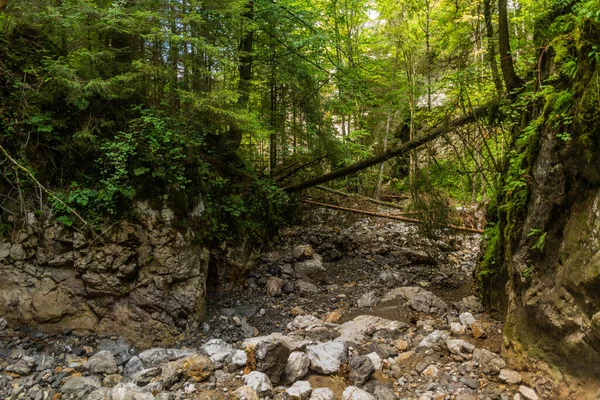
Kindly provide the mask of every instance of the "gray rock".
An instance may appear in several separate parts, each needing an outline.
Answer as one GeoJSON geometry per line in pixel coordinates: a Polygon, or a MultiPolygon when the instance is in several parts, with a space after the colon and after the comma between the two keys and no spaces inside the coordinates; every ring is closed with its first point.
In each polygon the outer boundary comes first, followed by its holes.
{"type": "Polygon", "coordinates": [[[310,244],[301,244],[303,245],[298,245],[294,247],[292,251],[292,255],[296,260],[301,261],[305,259],[313,257],[314,253],[314,250],[310,244]]]}
{"type": "Polygon", "coordinates": [[[538,396],[537,395],[533,389],[526,386],[520,386],[519,388],[519,392],[524,399],[527,400],[538,400],[538,396]]]}
{"type": "Polygon", "coordinates": [[[137,372],[131,376],[132,381],[133,381],[139,385],[145,385],[151,382],[154,377],[161,375],[162,371],[162,367],[150,367],[152,368],[147,368],[137,372]]]}
{"type": "Polygon", "coordinates": [[[269,378],[266,374],[257,371],[253,371],[244,377],[245,384],[255,391],[260,397],[269,396],[273,393],[273,387],[269,378]]]}
{"type": "Polygon", "coordinates": [[[334,391],[328,388],[315,388],[317,389],[313,389],[310,397],[309,400],[335,400],[335,396],[334,391]]]}
{"type": "Polygon", "coordinates": [[[241,321],[240,330],[241,332],[243,337],[247,339],[248,338],[250,338],[254,336],[254,327],[253,327],[247,322],[243,320],[241,321]]]}
{"type": "Polygon", "coordinates": [[[394,400],[398,399],[392,388],[389,387],[381,384],[377,384],[373,392],[373,394],[377,400],[394,400]]]}
{"type": "Polygon", "coordinates": [[[286,391],[292,399],[305,400],[309,397],[312,391],[311,384],[307,381],[296,381],[290,388],[286,389],[286,391]]]}
{"type": "Polygon", "coordinates": [[[224,341],[220,339],[213,339],[210,340],[202,346],[202,351],[206,353],[213,362],[220,363],[224,362],[228,357],[232,356],[235,351],[231,345],[224,341]]]}
{"type": "Polygon", "coordinates": [[[456,306],[460,313],[469,312],[477,314],[483,312],[484,308],[481,302],[477,298],[476,296],[471,296],[464,298],[460,301],[455,303],[456,306]]]}
{"type": "Polygon", "coordinates": [[[287,325],[287,329],[291,331],[294,330],[312,330],[318,328],[324,328],[325,324],[318,318],[314,316],[310,315],[298,315],[287,325]]]}
{"type": "Polygon", "coordinates": [[[381,370],[383,363],[383,361],[380,355],[376,352],[373,352],[365,355],[371,360],[376,371],[381,370]]]}
{"type": "Polygon", "coordinates": [[[364,390],[354,386],[348,386],[344,391],[342,395],[342,400],[376,400],[376,398],[364,390]]]}
{"type": "Polygon", "coordinates": [[[473,361],[479,364],[480,369],[487,374],[499,374],[500,371],[506,367],[506,362],[496,354],[486,349],[482,349],[476,348],[473,353],[473,361]]]}
{"type": "Polygon", "coordinates": [[[364,308],[368,308],[373,307],[377,305],[380,299],[376,296],[375,292],[369,292],[365,294],[358,300],[358,307],[364,308]]]}
{"type": "Polygon", "coordinates": [[[144,367],[152,367],[169,362],[170,361],[174,361],[194,354],[194,352],[178,349],[154,348],[143,351],[137,357],[143,362],[144,367]]]}
{"type": "Polygon", "coordinates": [[[244,367],[246,365],[247,361],[247,353],[243,350],[237,350],[232,357],[232,361],[231,362],[235,367],[240,368],[244,367]]]}
{"type": "Polygon", "coordinates": [[[88,359],[88,367],[91,372],[97,374],[115,374],[118,370],[117,365],[114,357],[110,351],[106,350],[102,350],[97,353],[88,359]]]}
{"type": "Polygon", "coordinates": [[[398,250],[402,256],[406,258],[410,261],[416,264],[423,264],[436,265],[438,264],[436,259],[425,252],[409,248],[402,248],[398,250]]]}
{"type": "Polygon", "coordinates": [[[435,330],[420,342],[419,347],[426,348],[431,348],[439,346],[449,338],[449,335],[447,331],[435,330]]]}
{"type": "Polygon", "coordinates": [[[470,312],[464,312],[459,315],[460,323],[467,327],[469,326],[473,323],[477,321],[476,320],[470,312]]]}
{"type": "Polygon", "coordinates": [[[79,396],[78,398],[84,397],[86,393],[87,394],[97,389],[101,388],[101,384],[99,380],[94,377],[71,377],[67,379],[61,389],[64,394],[70,395],[74,395],[79,396]]]}
{"type": "Polygon", "coordinates": [[[396,286],[397,280],[397,279],[395,275],[392,271],[386,270],[380,273],[377,279],[378,284],[382,286],[390,289],[396,286]]]}
{"type": "Polygon", "coordinates": [[[480,388],[479,387],[481,386],[479,381],[478,379],[465,376],[460,379],[460,381],[468,387],[475,390],[480,388]]]}
{"type": "Polygon", "coordinates": [[[255,390],[248,386],[242,386],[234,391],[233,396],[234,399],[239,400],[259,400],[259,397],[255,390]]]}
{"type": "Polygon", "coordinates": [[[461,336],[466,334],[466,326],[461,323],[457,322],[454,322],[450,323],[450,330],[452,334],[457,336],[461,336]]]}
{"type": "Polygon", "coordinates": [[[8,326],[8,322],[4,318],[0,318],[0,332],[4,331],[7,327],[8,326]]]}
{"type": "Polygon", "coordinates": [[[272,277],[267,280],[266,287],[267,295],[273,297],[277,297],[282,295],[282,289],[286,282],[282,279],[277,277],[272,277]]]}
{"type": "Polygon", "coordinates": [[[399,298],[403,299],[409,307],[416,311],[427,313],[443,314],[449,309],[447,304],[434,294],[420,287],[403,287],[394,289],[386,294],[382,299],[382,302],[386,302],[395,300],[399,298]]]}
{"type": "Polygon", "coordinates": [[[521,374],[517,372],[512,370],[502,369],[500,372],[499,377],[500,381],[510,384],[517,384],[521,383],[522,379],[522,375],[521,374]]]}
{"type": "Polygon", "coordinates": [[[310,361],[308,357],[302,352],[292,352],[289,356],[284,371],[286,380],[291,383],[296,381],[304,377],[308,372],[310,365],[310,361]]]}
{"type": "Polygon", "coordinates": [[[154,400],[155,398],[153,394],[142,389],[131,383],[120,383],[110,390],[109,399],[114,400],[154,400]]]}
{"type": "Polygon", "coordinates": [[[127,363],[124,368],[124,370],[123,374],[126,376],[131,376],[137,372],[141,371],[144,367],[144,364],[138,356],[133,356],[127,363]]]}
{"type": "Polygon", "coordinates": [[[6,367],[4,372],[11,372],[20,375],[27,375],[32,372],[35,365],[35,358],[27,356],[23,356],[13,364],[6,367]]]}
{"type": "Polygon", "coordinates": [[[296,276],[300,279],[307,279],[313,282],[324,282],[325,278],[326,270],[323,264],[321,255],[315,254],[311,259],[307,259],[303,261],[294,263],[294,269],[296,276]]]}
{"type": "Polygon", "coordinates": [[[298,291],[302,294],[314,293],[318,293],[318,289],[317,286],[309,282],[303,281],[302,280],[297,282],[298,291]]]}
{"type": "Polygon", "coordinates": [[[373,374],[375,370],[374,364],[369,357],[365,356],[352,357],[349,362],[350,372],[349,378],[353,385],[358,386],[363,386],[370,378],[373,374]]]}
{"type": "Polygon", "coordinates": [[[464,355],[473,353],[475,346],[472,344],[461,339],[452,339],[446,341],[447,348],[452,354],[459,355],[464,355]]]}
{"type": "Polygon", "coordinates": [[[241,305],[235,308],[235,313],[241,317],[246,318],[250,318],[254,316],[259,310],[258,306],[252,305],[241,305]]]}
{"type": "Polygon", "coordinates": [[[312,345],[306,347],[306,353],[311,363],[310,368],[316,372],[327,375],[338,372],[342,363],[346,361],[347,357],[347,347],[345,343],[337,341],[335,342],[329,342],[312,345]]]}
{"type": "Polygon", "coordinates": [[[365,340],[368,335],[372,335],[380,331],[401,331],[407,328],[408,324],[398,321],[394,321],[370,315],[361,315],[341,325],[340,338],[346,342],[356,343],[360,343],[365,340]]]}
{"type": "Polygon", "coordinates": [[[281,377],[283,373],[290,354],[290,349],[281,341],[276,339],[262,340],[256,345],[254,353],[255,357],[257,370],[267,374],[271,382],[275,384],[279,383],[281,377]]]}

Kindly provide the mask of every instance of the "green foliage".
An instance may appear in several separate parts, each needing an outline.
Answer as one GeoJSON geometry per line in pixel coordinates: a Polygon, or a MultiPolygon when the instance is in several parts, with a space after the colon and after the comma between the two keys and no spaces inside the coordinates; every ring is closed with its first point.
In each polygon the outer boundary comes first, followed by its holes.
{"type": "Polygon", "coordinates": [[[532,228],[528,234],[527,236],[530,237],[537,237],[537,241],[536,242],[532,247],[532,249],[537,250],[541,252],[543,252],[545,244],[545,240],[547,235],[547,232],[543,232],[542,230],[538,229],[532,228]]]}

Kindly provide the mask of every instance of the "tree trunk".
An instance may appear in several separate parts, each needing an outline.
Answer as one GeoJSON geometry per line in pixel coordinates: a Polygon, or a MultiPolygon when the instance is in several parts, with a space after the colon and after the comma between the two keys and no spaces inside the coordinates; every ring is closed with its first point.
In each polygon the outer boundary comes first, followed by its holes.
{"type": "Polygon", "coordinates": [[[306,189],[318,185],[340,178],[381,163],[390,159],[401,155],[435,139],[451,129],[462,126],[475,121],[486,114],[492,105],[488,104],[474,110],[470,113],[457,118],[447,123],[438,125],[438,126],[427,131],[407,142],[378,156],[368,158],[346,167],[322,176],[311,179],[302,183],[284,188],[286,192],[291,193],[306,189]]]}
{"type": "Polygon", "coordinates": [[[514,68],[514,64],[511,52],[508,21],[508,13],[507,6],[508,0],[498,0],[499,16],[499,46],[501,62],[501,67],[505,83],[506,89],[509,94],[514,90],[522,86],[524,82],[517,76],[514,68]]]}
{"type": "Polygon", "coordinates": [[[492,75],[492,79],[496,88],[498,94],[501,94],[503,90],[502,82],[500,77],[496,60],[496,53],[494,36],[494,32],[492,20],[491,0],[484,0],[484,17],[486,29],[488,61],[489,63],[492,75]]]}
{"type": "MultiPolygon", "coordinates": [[[[385,163],[383,161],[380,166],[377,186],[375,198],[380,200],[381,188],[383,180],[383,175],[385,163]]],[[[385,134],[383,142],[383,152],[384,154],[387,150],[387,145],[390,128],[391,120],[391,111],[390,111],[387,118],[386,125],[385,134]]]]}
{"type": "MultiPolygon", "coordinates": [[[[240,109],[247,109],[249,103],[251,86],[253,58],[254,29],[248,30],[240,41],[239,48],[239,64],[238,68],[239,76],[238,90],[239,94],[237,105],[240,109]]],[[[242,138],[242,131],[237,127],[231,127],[229,132],[223,136],[223,143],[230,151],[235,152],[240,146],[242,138]]],[[[247,20],[250,25],[254,18],[254,0],[248,0],[245,13],[243,15],[247,20]]]]}

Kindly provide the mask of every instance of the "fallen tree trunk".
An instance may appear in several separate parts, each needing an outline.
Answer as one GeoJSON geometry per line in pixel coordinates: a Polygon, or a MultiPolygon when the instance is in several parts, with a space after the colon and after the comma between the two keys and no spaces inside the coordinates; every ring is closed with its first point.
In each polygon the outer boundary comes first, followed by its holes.
{"type": "MultiPolygon", "coordinates": [[[[306,199],[303,199],[302,202],[309,204],[315,205],[326,208],[345,211],[366,215],[383,218],[418,224],[423,222],[420,220],[406,217],[399,215],[381,214],[374,212],[344,207],[323,203],[318,202],[306,199]]],[[[445,227],[460,231],[472,233],[482,234],[485,232],[479,229],[453,225],[448,225],[445,227]]]]}
{"type": "Polygon", "coordinates": [[[389,151],[385,152],[380,155],[369,158],[319,177],[314,178],[296,185],[288,186],[282,190],[291,193],[299,191],[319,185],[348,175],[378,164],[403,154],[435,139],[448,131],[475,121],[477,119],[487,114],[491,104],[487,104],[474,110],[470,113],[457,118],[449,122],[431,129],[414,138],[413,140],[406,142],[389,151]]]}
{"type": "Polygon", "coordinates": [[[342,196],[347,197],[351,197],[367,201],[376,204],[399,209],[403,209],[403,207],[397,204],[380,200],[375,199],[357,194],[352,193],[348,193],[341,191],[324,187],[326,186],[317,185],[316,188],[324,191],[342,196]]]}

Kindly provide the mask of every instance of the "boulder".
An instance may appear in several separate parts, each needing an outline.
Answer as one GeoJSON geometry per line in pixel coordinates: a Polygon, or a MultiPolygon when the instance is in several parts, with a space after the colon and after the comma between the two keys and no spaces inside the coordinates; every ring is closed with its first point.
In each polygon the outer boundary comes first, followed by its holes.
{"type": "Polygon", "coordinates": [[[459,319],[462,325],[467,326],[467,327],[471,325],[469,324],[476,322],[476,320],[470,312],[464,312],[459,315],[459,319]]]}
{"type": "Polygon", "coordinates": [[[277,297],[281,295],[282,293],[282,289],[286,282],[282,279],[277,277],[270,277],[266,285],[267,295],[273,297],[277,297]]]}
{"type": "Polygon", "coordinates": [[[538,397],[536,393],[533,389],[526,386],[520,386],[519,389],[519,394],[526,400],[538,400],[538,397]]]}
{"type": "Polygon", "coordinates": [[[324,282],[325,280],[326,268],[323,266],[322,257],[316,253],[313,257],[300,262],[296,262],[294,265],[294,269],[296,276],[300,279],[305,279],[309,280],[313,282],[324,282]]]}
{"type": "Polygon", "coordinates": [[[374,316],[366,315],[358,316],[351,321],[349,321],[341,325],[340,332],[340,337],[343,341],[353,343],[360,343],[364,341],[367,335],[371,335],[379,331],[396,331],[396,332],[405,330],[408,326],[407,324],[399,321],[394,321],[374,316]]]}
{"type": "Polygon", "coordinates": [[[97,353],[88,359],[88,367],[91,372],[97,374],[115,374],[118,370],[117,365],[114,357],[110,351],[106,350],[102,350],[97,353]]]}
{"type": "Polygon", "coordinates": [[[433,348],[440,345],[448,339],[449,335],[447,331],[439,330],[435,330],[420,342],[419,347],[426,348],[433,348]]]}
{"type": "Polygon", "coordinates": [[[286,389],[286,393],[293,399],[304,400],[308,399],[312,391],[311,384],[307,381],[296,381],[290,388],[286,389]]]}
{"type": "Polygon", "coordinates": [[[257,393],[261,397],[270,396],[273,392],[273,387],[269,378],[266,374],[257,371],[253,371],[244,377],[245,384],[257,393]]]}
{"type": "Polygon", "coordinates": [[[99,380],[94,377],[73,376],[67,379],[61,389],[61,390],[65,395],[69,395],[76,396],[76,398],[83,398],[87,394],[97,389],[101,388],[101,384],[99,380]]]}
{"type": "Polygon", "coordinates": [[[310,369],[316,372],[327,375],[335,373],[339,371],[340,367],[347,359],[347,345],[343,342],[337,341],[335,342],[329,342],[312,345],[306,347],[306,354],[311,362],[310,369]]]}
{"type": "Polygon", "coordinates": [[[188,378],[193,380],[197,382],[201,382],[209,378],[212,373],[214,369],[214,365],[212,361],[207,357],[200,354],[189,356],[181,360],[181,368],[184,375],[188,378]]]}
{"type": "Polygon", "coordinates": [[[312,258],[314,254],[314,250],[312,246],[309,244],[301,244],[303,245],[298,245],[293,248],[292,253],[293,258],[298,261],[301,261],[305,259],[312,258]]]}
{"type": "Polygon", "coordinates": [[[499,374],[499,380],[505,383],[510,384],[517,384],[521,383],[522,379],[522,375],[519,372],[511,370],[506,369],[502,369],[499,374]]]}
{"type": "Polygon", "coordinates": [[[373,307],[377,305],[380,299],[376,296],[375,292],[369,292],[365,294],[358,300],[358,307],[364,308],[368,308],[373,307]]]}
{"type": "Polygon", "coordinates": [[[264,340],[255,345],[254,354],[257,370],[266,373],[271,381],[275,384],[279,383],[281,377],[287,364],[288,359],[290,354],[290,350],[282,341],[274,339],[264,340]]]}
{"type": "Polygon", "coordinates": [[[202,346],[202,351],[210,357],[211,361],[215,362],[220,363],[224,362],[228,357],[232,356],[235,351],[231,345],[220,339],[213,339],[210,340],[202,346]]]}
{"type": "Polygon", "coordinates": [[[233,399],[238,400],[259,400],[259,397],[255,390],[250,387],[248,385],[240,387],[234,391],[233,395],[233,399]]]}
{"type": "Polygon", "coordinates": [[[287,329],[292,331],[293,330],[312,330],[318,328],[324,328],[325,326],[323,322],[315,316],[309,315],[298,315],[287,325],[287,329]]]}
{"type": "Polygon", "coordinates": [[[375,371],[375,367],[373,363],[369,357],[365,356],[358,356],[350,359],[349,363],[350,371],[349,378],[353,385],[358,386],[362,386],[368,381],[375,371]]]}
{"type": "Polygon", "coordinates": [[[297,288],[299,292],[299,293],[303,294],[318,293],[318,289],[317,286],[309,282],[301,280],[297,282],[297,288]]]}
{"type": "Polygon", "coordinates": [[[375,397],[364,390],[354,386],[348,386],[344,391],[342,395],[342,400],[377,400],[375,397]]]}
{"type": "Polygon", "coordinates": [[[420,287],[400,287],[389,292],[382,298],[382,302],[394,301],[399,298],[405,301],[405,304],[416,311],[425,313],[442,314],[446,312],[449,308],[447,304],[434,294],[420,287]]]}
{"type": "Polygon", "coordinates": [[[292,352],[289,356],[286,364],[284,372],[286,381],[291,383],[296,381],[304,377],[307,373],[310,366],[310,361],[308,357],[302,352],[292,352]]]}
{"type": "Polygon", "coordinates": [[[328,388],[316,388],[318,389],[313,389],[310,397],[309,400],[335,400],[335,396],[334,391],[328,388]]]}
{"type": "Polygon", "coordinates": [[[506,362],[496,354],[486,349],[482,349],[476,348],[473,353],[473,361],[479,364],[480,369],[487,374],[499,374],[501,370],[506,367],[506,362]]]}
{"type": "Polygon", "coordinates": [[[446,341],[446,345],[448,349],[452,354],[464,356],[468,354],[472,354],[475,348],[473,344],[460,339],[452,339],[446,341]]]}
{"type": "Polygon", "coordinates": [[[246,351],[242,350],[236,350],[232,357],[231,363],[234,367],[235,368],[241,368],[247,365],[247,355],[246,351]]]}

